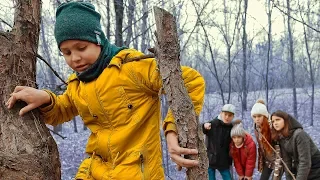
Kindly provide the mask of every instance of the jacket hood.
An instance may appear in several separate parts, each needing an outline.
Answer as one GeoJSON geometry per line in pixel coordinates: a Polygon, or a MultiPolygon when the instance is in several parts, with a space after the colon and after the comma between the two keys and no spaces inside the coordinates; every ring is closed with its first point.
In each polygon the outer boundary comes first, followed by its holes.
{"type": "Polygon", "coordinates": [[[254,141],[251,135],[247,133],[246,134],[244,142],[245,145],[250,145],[248,144],[254,143],[254,141]]]}
{"type": "Polygon", "coordinates": [[[288,119],[289,127],[289,131],[292,131],[296,129],[303,128],[302,126],[295,118],[288,114],[288,119]]]}

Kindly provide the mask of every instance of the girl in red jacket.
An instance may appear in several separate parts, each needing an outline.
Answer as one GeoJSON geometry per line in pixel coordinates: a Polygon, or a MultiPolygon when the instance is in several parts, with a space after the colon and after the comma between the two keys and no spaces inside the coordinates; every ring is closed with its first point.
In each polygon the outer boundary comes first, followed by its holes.
{"type": "Polygon", "coordinates": [[[250,134],[246,133],[241,122],[238,124],[234,125],[231,131],[232,142],[230,144],[230,153],[234,161],[234,166],[235,166],[238,177],[239,180],[252,180],[253,171],[255,167],[256,159],[256,145],[252,138],[250,134]]]}

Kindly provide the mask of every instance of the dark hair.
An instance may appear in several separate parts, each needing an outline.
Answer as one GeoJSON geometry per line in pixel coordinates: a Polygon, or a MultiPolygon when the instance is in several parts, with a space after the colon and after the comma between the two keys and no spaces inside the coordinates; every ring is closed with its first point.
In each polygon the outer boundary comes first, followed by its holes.
{"type": "Polygon", "coordinates": [[[272,116],[276,116],[282,118],[284,121],[284,128],[282,130],[278,131],[275,130],[273,126],[273,122],[272,125],[271,131],[272,139],[272,140],[276,140],[275,141],[279,140],[280,136],[288,137],[289,135],[289,114],[283,111],[279,110],[275,111],[275,112],[271,114],[270,118],[272,119],[272,116]]]}

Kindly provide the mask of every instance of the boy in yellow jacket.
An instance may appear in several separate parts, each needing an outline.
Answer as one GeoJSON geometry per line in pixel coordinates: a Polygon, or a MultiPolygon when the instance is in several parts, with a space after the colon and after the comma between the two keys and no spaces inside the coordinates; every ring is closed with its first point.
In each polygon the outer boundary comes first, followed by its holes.
{"type": "MultiPolygon", "coordinates": [[[[67,90],[61,95],[57,95],[47,90],[40,90],[29,87],[17,86],[7,102],[8,108],[12,108],[17,100],[25,101],[28,105],[20,110],[20,115],[39,107],[47,124],[56,125],[70,120],[75,116],[80,115],[85,124],[91,131],[86,148],[86,152],[90,157],[84,160],[81,164],[75,178],[76,180],[113,179],[164,179],[164,172],[162,166],[160,139],[160,102],[158,94],[162,89],[162,82],[155,59],[150,58],[124,64],[128,59],[144,55],[137,50],[111,45],[105,37],[100,24],[100,15],[91,3],[79,2],[68,2],[59,6],[56,13],[55,36],[58,46],[68,65],[76,72],[69,76],[67,90]]],[[[171,159],[180,166],[191,167],[198,165],[198,161],[185,159],[180,155],[185,154],[198,154],[197,150],[181,148],[178,143],[175,121],[170,109],[163,124],[171,159]]],[[[196,71],[188,67],[182,67],[182,76],[198,116],[202,107],[205,89],[205,83],[203,77],[196,71]]]]}

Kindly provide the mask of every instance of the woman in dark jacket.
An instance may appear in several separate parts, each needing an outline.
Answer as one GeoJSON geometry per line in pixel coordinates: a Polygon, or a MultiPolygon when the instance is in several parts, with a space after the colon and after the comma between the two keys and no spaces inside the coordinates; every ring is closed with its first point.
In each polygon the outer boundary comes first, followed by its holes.
{"type": "MultiPolygon", "coordinates": [[[[278,110],[271,115],[272,125],[272,139],[280,141],[281,153],[284,161],[288,167],[291,172],[297,180],[320,180],[320,152],[318,148],[314,143],[310,136],[304,131],[300,123],[287,113],[282,111],[278,110]]],[[[289,171],[285,168],[286,174],[286,179],[293,179],[289,171]]]]}

